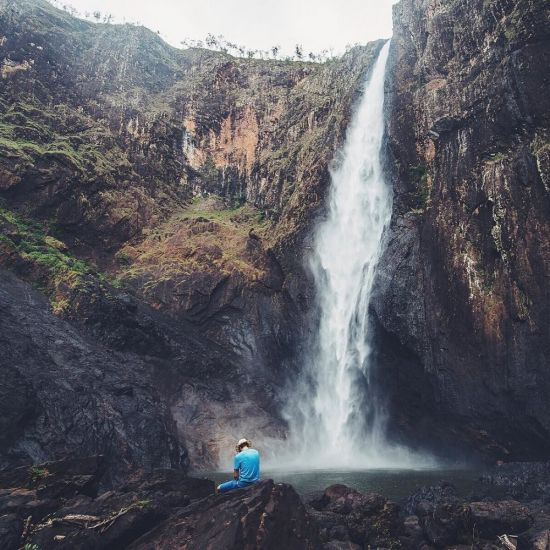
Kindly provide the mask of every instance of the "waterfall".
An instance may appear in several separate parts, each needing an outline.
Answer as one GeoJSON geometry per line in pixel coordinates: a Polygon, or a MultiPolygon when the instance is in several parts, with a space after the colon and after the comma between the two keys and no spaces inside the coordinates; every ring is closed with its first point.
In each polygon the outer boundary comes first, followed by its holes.
{"type": "Polygon", "coordinates": [[[376,268],[383,250],[384,238],[392,213],[392,191],[385,178],[382,157],[384,130],[384,81],[390,41],[381,49],[347,131],[345,142],[335,169],[332,173],[327,217],[317,228],[311,265],[318,301],[319,323],[305,378],[296,388],[288,414],[290,429],[290,445],[295,450],[289,455],[310,466],[329,467],[346,467],[401,466],[410,464],[410,456],[404,449],[389,445],[384,438],[384,416],[369,378],[372,358],[368,311],[376,268]]]}

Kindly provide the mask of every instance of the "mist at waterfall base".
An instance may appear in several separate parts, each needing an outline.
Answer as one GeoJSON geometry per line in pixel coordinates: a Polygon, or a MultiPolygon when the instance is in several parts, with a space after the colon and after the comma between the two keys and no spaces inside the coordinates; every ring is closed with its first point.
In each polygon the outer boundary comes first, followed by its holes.
{"type": "Polygon", "coordinates": [[[331,184],[327,217],[317,227],[311,261],[311,271],[315,282],[319,319],[314,341],[310,344],[304,372],[290,390],[285,414],[289,425],[289,436],[286,442],[268,444],[267,464],[270,469],[344,469],[434,467],[434,463],[428,458],[419,456],[403,447],[390,444],[385,437],[385,418],[383,402],[370,381],[373,343],[370,338],[368,309],[377,265],[382,252],[392,210],[392,194],[383,171],[384,109],[384,84],[390,41],[382,47],[348,128],[344,145],[331,173],[331,184]]]}

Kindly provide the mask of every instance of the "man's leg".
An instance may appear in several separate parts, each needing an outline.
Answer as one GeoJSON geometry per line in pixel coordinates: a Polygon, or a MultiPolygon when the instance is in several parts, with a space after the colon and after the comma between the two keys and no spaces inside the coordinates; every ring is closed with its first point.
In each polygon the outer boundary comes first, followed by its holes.
{"type": "Polygon", "coordinates": [[[216,488],[219,493],[223,493],[240,487],[237,480],[232,480],[221,484],[216,488]]]}

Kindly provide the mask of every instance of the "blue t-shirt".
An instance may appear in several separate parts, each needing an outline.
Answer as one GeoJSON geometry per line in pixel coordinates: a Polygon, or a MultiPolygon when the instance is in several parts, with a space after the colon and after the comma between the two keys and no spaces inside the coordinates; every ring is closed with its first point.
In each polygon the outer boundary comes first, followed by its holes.
{"type": "Polygon", "coordinates": [[[234,460],[234,469],[239,471],[239,477],[238,481],[248,483],[259,481],[260,477],[260,457],[257,450],[247,448],[235,455],[234,460]]]}

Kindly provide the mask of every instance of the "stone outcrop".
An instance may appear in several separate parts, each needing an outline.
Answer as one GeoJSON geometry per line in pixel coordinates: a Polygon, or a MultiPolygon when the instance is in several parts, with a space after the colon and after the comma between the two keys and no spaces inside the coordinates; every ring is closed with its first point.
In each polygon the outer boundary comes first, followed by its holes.
{"type": "Polygon", "coordinates": [[[181,470],[157,469],[145,474],[135,471],[131,480],[113,490],[105,491],[97,490],[103,483],[104,470],[101,465],[105,462],[105,457],[89,457],[42,464],[32,467],[24,467],[4,473],[0,479],[0,537],[3,525],[6,533],[0,541],[4,550],[18,549],[26,543],[45,550],[51,548],[87,548],[91,549],[126,548],[135,540],[167,518],[179,507],[186,507],[194,500],[206,497],[214,491],[214,483],[206,479],[189,478],[181,470]]]}
{"type": "Polygon", "coordinates": [[[518,501],[508,497],[496,499],[489,496],[462,498],[451,484],[420,488],[398,505],[379,494],[362,494],[345,485],[334,485],[301,498],[290,485],[266,480],[247,488],[216,495],[213,482],[207,479],[189,477],[181,470],[162,468],[146,472],[135,470],[126,481],[104,490],[105,456],[91,456],[21,467],[0,473],[0,543],[3,550],[15,550],[26,545],[43,549],[159,549],[280,550],[366,550],[370,548],[401,548],[406,550],[467,548],[481,550],[492,548],[545,549],[550,525],[550,506],[541,499],[518,501]]]}
{"type": "Polygon", "coordinates": [[[370,546],[388,548],[399,545],[400,523],[398,516],[398,506],[380,495],[376,494],[364,495],[344,485],[334,485],[327,488],[320,495],[315,494],[306,499],[313,517],[319,526],[321,538],[325,544],[325,548],[365,548],[370,546]]]}
{"type": "Polygon", "coordinates": [[[287,548],[291,550],[316,550],[321,548],[315,523],[308,515],[299,497],[292,487],[286,484],[274,484],[272,480],[263,481],[252,487],[222,495],[209,497],[177,512],[153,531],[135,542],[130,548],[146,550],[154,543],[156,548],[171,549],[186,548],[190,549],[215,548],[223,549],[252,548],[272,549],[287,548]]]}
{"type": "Polygon", "coordinates": [[[404,501],[402,512],[404,537],[402,541],[406,548],[420,548],[424,545],[432,545],[436,548],[456,547],[456,545],[470,545],[475,548],[487,548],[487,544],[493,543],[499,547],[503,547],[499,537],[511,536],[516,543],[519,534],[528,533],[535,522],[534,517],[538,514],[538,520],[542,522],[547,514],[539,502],[523,503],[511,499],[497,500],[486,498],[482,501],[471,501],[458,497],[455,488],[449,484],[433,487],[423,487],[404,501]]]}
{"type": "MultiPolygon", "coordinates": [[[[87,433],[94,433],[106,409],[132,399],[143,400],[147,417],[167,419],[150,457],[142,434],[130,430],[137,418],[131,406],[112,417],[130,464],[168,465],[180,451],[165,446],[175,433],[185,462],[213,467],[241,433],[277,439],[284,437],[284,383],[301,369],[315,298],[306,265],[316,220],[323,215],[331,166],[362,85],[383,42],[377,41],[323,64],[242,59],[202,49],[177,50],[143,27],[94,24],[74,18],[43,0],[0,0],[0,266],[45,292],[61,325],[18,281],[1,281],[18,289],[5,306],[15,311],[20,304],[37,326],[12,318],[19,332],[2,340],[5,349],[17,348],[19,364],[32,364],[26,376],[11,364],[1,373],[15,404],[6,408],[4,464],[50,459],[80,445],[80,434],[59,446],[36,420],[54,405],[44,390],[61,392],[71,412],[68,396],[94,368],[113,374],[114,391],[109,376],[84,393],[87,433]],[[50,341],[40,336],[41,325],[71,335],[66,350],[77,359],[59,362],[50,341]],[[70,391],[47,376],[59,367],[70,391]]],[[[370,378],[386,401],[390,437],[455,458],[512,459],[549,457],[550,430],[548,358],[550,352],[548,279],[550,230],[547,67],[549,58],[548,11],[543,0],[402,0],[395,8],[395,34],[391,48],[387,89],[388,170],[394,187],[394,213],[372,307],[377,369],[370,378]]],[[[105,454],[103,432],[82,452],[105,454]]],[[[71,425],[60,423],[58,429],[72,434],[71,425]]]]}
{"type": "Polygon", "coordinates": [[[0,542],[3,550],[15,550],[25,544],[43,549],[147,549],[151,548],[174,549],[257,549],[321,550],[316,524],[307,513],[298,495],[290,485],[274,484],[272,480],[263,481],[250,488],[214,496],[214,484],[211,480],[186,477],[184,472],[171,469],[157,469],[145,474],[136,472],[130,480],[112,490],[100,492],[102,470],[98,467],[99,457],[89,457],[84,459],[43,464],[8,472],[0,478],[0,542]]]}
{"type": "Polygon", "coordinates": [[[305,497],[307,508],[313,519],[317,522],[324,549],[343,549],[356,550],[370,548],[436,549],[453,548],[504,548],[501,536],[513,541],[519,548],[534,549],[544,538],[548,524],[548,507],[539,500],[522,502],[508,498],[501,500],[488,497],[481,501],[470,498],[459,497],[453,485],[446,483],[438,486],[422,487],[398,505],[377,494],[362,494],[344,485],[336,485],[305,497]]]}
{"type": "Polygon", "coordinates": [[[515,498],[522,500],[541,498],[550,503],[550,462],[516,463],[512,462],[502,464],[482,476],[481,481],[485,484],[499,488],[503,488],[515,498]]]}
{"type": "Polygon", "coordinates": [[[545,1],[455,1],[403,0],[394,9],[394,37],[391,50],[388,119],[389,169],[393,175],[395,194],[394,213],[386,253],[382,259],[374,308],[379,345],[381,385],[394,412],[394,434],[416,444],[428,443],[437,448],[469,448],[467,453],[502,459],[549,457],[550,425],[548,359],[550,350],[548,277],[550,272],[550,202],[547,159],[550,105],[547,84],[550,54],[549,13],[545,1]]]}
{"type": "Polygon", "coordinates": [[[139,358],[117,354],[87,339],[68,323],[58,318],[50,311],[47,298],[8,272],[0,270],[0,468],[12,465],[37,463],[60,458],[96,454],[104,454],[104,482],[112,484],[137,468],[179,467],[183,446],[178,443],[175,423],[151,379],[152,373],[139,358]]]}
{"type": "Polygon", "coordinates": [[[329,177],[328,165],[342,139],[354,101],[382,42],[352,49],[343,57],[326,64],[238,59],[217,51],[172,48],[147,29],[130,25],[103,25],[77,20],[43,0],[1,1],[0,8],[0,57],[2,61],[2,90],[0,96],[0,221],[4,238],[0,242],[0,264],[46,291],[57,314],[84,327],[101,344],[119,351],[138,353],[156,374],[157,384],[177,423],[181,441],[187,436],[191,459],[215,466],[219,450],[245,431],[251,436],[280,437],[284,431],[280,393],[289,372],[296,372],[308,327],[304,320],[311,303],[311,286],[304,271],[303,253],[315,215],[322,206],[329,177]],[[225,421],[231,417],[255,419],[245,424],[225,421]],[[241,395],[242,380],[252,381],[245,396],[241,395]]]}

